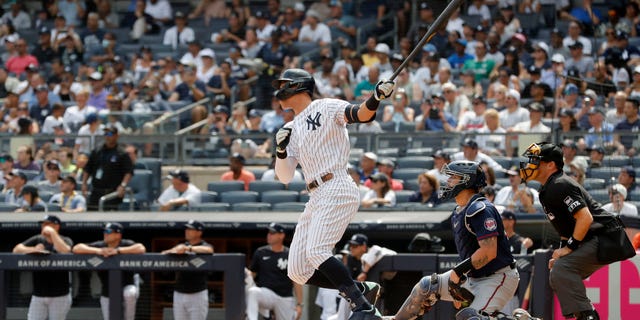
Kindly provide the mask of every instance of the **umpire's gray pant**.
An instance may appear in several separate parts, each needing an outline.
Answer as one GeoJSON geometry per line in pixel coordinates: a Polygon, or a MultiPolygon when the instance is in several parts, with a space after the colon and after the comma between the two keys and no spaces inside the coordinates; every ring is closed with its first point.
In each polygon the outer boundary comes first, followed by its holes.
{"type": "Polygon", "coordinates": [[[597,260],[598,240],[595,235],[593,238],[583,243],[578,249],[567,255],[562,257],[555,261],[551,270],[549,281],[551,287],[556,294],[560,303],[562,314],[565,316],[570,316],[578,312],[594,309],[587,295],[585,286],[583,280],[605,265],[601,263],[597,260]]]}
{"type": "Polygon", "coordinates": [[[72,303],[71,293],[63,296],[53,297],[44,297],[32,296],[31,299],[28,311],[27,320],[65,320],[72,303]]]}

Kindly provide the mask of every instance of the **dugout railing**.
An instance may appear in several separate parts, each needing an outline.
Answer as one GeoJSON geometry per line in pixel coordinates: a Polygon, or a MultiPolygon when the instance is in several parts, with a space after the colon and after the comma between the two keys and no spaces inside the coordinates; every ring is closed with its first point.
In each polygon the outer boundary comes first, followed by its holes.
{"type": "Polygon", "coordinates": [[[109,320],[118,320],[123,319],[122,300],[122,271],[144,272],[157,271],[198,271],[203,272],[216,271],[223,272],[225,305],[224,320],[240,320],[244,318],[244,313],[237,310],[245,310],[245,275],[243,271],[247,262],[244,254],[237,253],[206,255],[170,255],[154,254],[132,255],[120,255],[107,258],[94,255],[56,254],[46,255],[32,255],[5,253],[0,253],[0,319],[6,319],[8,295],[7,276],[8,271],[109,271],[109,287],[110,297],[109,320]]]}

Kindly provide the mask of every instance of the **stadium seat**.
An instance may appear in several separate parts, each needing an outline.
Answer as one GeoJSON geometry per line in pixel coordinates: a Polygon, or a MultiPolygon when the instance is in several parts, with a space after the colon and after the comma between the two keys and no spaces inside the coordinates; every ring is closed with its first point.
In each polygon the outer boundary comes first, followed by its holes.
{"type": "Polygon", "coordinates": [[[405,181],[409,181],[416,180],[418,175],[423,173],[427,171],[426,169],[414,168],[406,168],[404,169],[400,168],[393,171],[393,178],[396,179],[401,179],[405,181]]]}
{"type": "Polygon", "coordinates": [[[606,167],[620,167],[631,164],[630,158],[626,156],[604,156],[602,165],[606,167]]]}
{"type": "Polygon", "coordinates": [[[266,191],[261,193],[261,202],[269,203],[273,205],[273,204],[283,202],[297,202],[299,198],[299,193],[295,191],[283,190],[275,190],[273,191],[266,191]]]}
{"type": "Polygon", "coordinates": [[[47,208],[48,212],[62,212],[62,208],[61,208],[60,204],[51,204],[47,203],[47,208]]]}
{"type": "Polygon", "coordinates": [[[262,202],[241,202],[239,203],[235,203],[231,205],[231,211],[271,211],[271,204],[262,202]]]}
{"type": "Polygon", "coordinates": [[[612,178],[616,179],[620,171],[620,169],[616,167],[601,167],[599,168],[592,168],[588,173],[588,177],[591,178],[597,178],[604,179],[606,183],[607,182],[611,182],[612,178]]]}
{"type": "Polygon", "coordinates": [[[4,203],[0,203],[0,212],[14,212],[17,208],[18,210],[19,206],[15,204],[10,204],[6,203],[2,202],[4,203]]]}
{"type": "Polygon", "coordinates": [[[244,182],[240,181],[217,181],[213,182],[209,182],[207,185],[207,190],[210,191],[214,191],[221,195],[222,192],[231,191],[244,191],[244,182]]]}
{"type": "Polygon", "coordinates": [[[404,190],[408,190],[415,191],[419,190],[419,184],[416,178],[412,180],[405,180],[403,183],[404,190]]]}
{"type": "Polygon", "coordinates": [[[40,174],[40,171],[36,170],[20,170],[19,168],[19,171],[25,174],[27,178],[27,181],[31,181],[40,174]]]}
{"type": "Polygon", "coordinates": [[[601,189],[605,188],[606,184],[606,183],[604,179],[596,178],[585,178],[583,185],[586,190],[594,190],[601,189]]]}
{"type": "Polygon", "coordinates": [[[201,203],[209,203],[216,202],[218,198],[218,193],[214,191],[201,191],[201,194],[200,199],[201,203]]]}
{"type": "Polygon", "coordinates": [[[294,212],[300,212],[304,211],[306,203],[298,202],[281,202],[279,203],[274,203],[272,206],[272,211],[294,212]]]}
{"type": "Polygon", "coordinates": [[[48,204],[50,199],[53,195],[53,193],[52,192],[44,191],[39,191],[38,194],[39,196],[42,200],[43,201],[48,204]]]}
{"type": "Polygon", "coordinates": [[[306,190],[306,182],[302,181],[291,181],[287,186],[287,190],[295,191],[299,192],[305,190],[306,190]]]}
{"type": "Polygon", "coordinates": [[[298,202],[300,202],[305,203],[309,201],[309,197],[310,197],[309,193],[305,192],[300,192],[298,202]]]}
{"type": "MultiPolygon", "coordinates": [[[[151,190],[151,182],[152,170],[134,170],[134,174],[129,183],[129,187],[132,189],[135,202],[135,207],[139,209],[144,209],[148,208],[153,201],[151,190]]],[[[125,203],[129,201],[129,197],[125,196],[123,200],[125,203]]]]}
{"type": "Polygon", "coordinates": [[[395,191],[396,197],[396,204],[408,202],[410,196],[414,194],[414,191],[410,190],[397,190],[399,191],[395,191]]]}
{"type": "Polygon", "coordinates": [[[254,181],[249,183],[249,190],[251,191],[255,191],[260,193],[268,191],[283,190],[285,189],[285,185],[282,183],[278,181],[254,181]]]}
{"type": "Polygon", "coordinates": [[[229,203],[213,202],[215,203],[203,203],[196,205],[190,207],[190,211],[205,212],[215,212],[230,211],[231,207],[229,203]]]}
{"type": "Polygon", "coordinates": [[[432,157],[426,156],[406,156],[397,159],[396,163],[398,168],[411,168],[428,169],[432,169],[434,161],[432,157]]]}
{"type": "Polygon", "coordinates": [[[261,180],[263,173],[269,169],[263,168],[253,168],[248,171],[250,171],[254,174],[256,181],[256,182],[260,180],[261,180]]]}
{"type": "Polygon", "coordinates": [[[254,191],[227,191],[219,194],[220,200],[222,202],[230,203],[232,205],[243,202],[257,202],[259,197],[259,193],[254,191]]]}
{"type": "Polygon", "coordinates": [[[145,165],[148,170],[151,170],[152,173],[151,178],[151,193],[153,198],[155,199],[159,196],[162,191],[162,159],[158,158],[138,158],[137,162],[145,165]]]}
{"type": "Polygon", "coordinates": [[[603,204],[610,202],[609,195],[609,193],[607,189],[600,189],[598,190],[593,190],[589,191],[589,193],[593,198],[595,200],[603,204]]]}

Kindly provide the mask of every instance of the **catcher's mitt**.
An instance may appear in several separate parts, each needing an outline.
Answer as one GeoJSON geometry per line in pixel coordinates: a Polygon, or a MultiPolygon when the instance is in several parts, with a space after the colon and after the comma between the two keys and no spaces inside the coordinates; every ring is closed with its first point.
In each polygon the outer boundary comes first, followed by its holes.
{"type": "Polygon", "coordinates": [[[448,290],[453,299],[462,303],[462,306],[465,307],[471,304],[474,299],[474,295],[468,289],[461,287],[467,279],[467,277],[463,275],[458,283],[454,283],[450,278],[448,284],[448,290]]]}

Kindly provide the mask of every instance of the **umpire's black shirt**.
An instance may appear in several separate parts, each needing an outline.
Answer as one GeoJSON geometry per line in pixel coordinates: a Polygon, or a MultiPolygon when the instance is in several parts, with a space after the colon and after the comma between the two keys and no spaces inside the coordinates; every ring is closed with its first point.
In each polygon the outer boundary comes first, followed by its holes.
{"type": "MultiPolygon", "coordinates": [[[[194,293],[206,290],[208,286],[207,287],[208,276],[208,272],[190,272],[180,271],[176,273],[176,282],[175,291],[182,293],[194,293]]],[[[199,243],[192,246],[204,246],[211,247],[211,245],[204,241],[202,241],[199,243]]],[[[188,241],[183,244],[187,245],[191,245],[188,241]]]]}
{"type": "MultiPolygon", "coordinates": [[[[574,215],[582,208],[587,207],[593,217],[592,229],[595,223],[606,224],[612,220],[613,216],[602,208],[600,204],[592,198],[590,194],[578,183],[572,178],[564,174],[562,170],[551,175],[547,181],[541,188],[539,194],[540,201],[549,220],[561,237],[570,238],[573,234],[575,223],[574,215]]],[[[591,230],[587,235],[584,240],[593,235],[591,230]]]]}
{"type": "MultiPolygon", "coordinates": [[[[67,271],[38,271],[33,273],[33,295],[39,297],[57,297],[69,294],[70,281],[69,272],[67,271]]],[[[53,244],[47,241],[45,237],[39,234],[32,237],[22,242],[23,245],[28,246],[35,246],[38,244],[43,244],[46,251],[57,253],[53,244]]],[[[60,236],[65,243],[71,247],[74,245],[70,237],[60,236]]]]}

